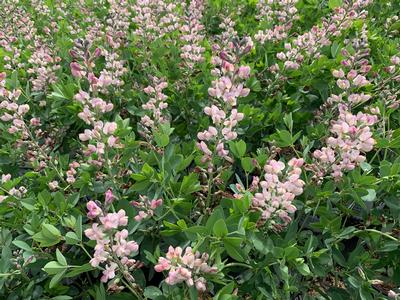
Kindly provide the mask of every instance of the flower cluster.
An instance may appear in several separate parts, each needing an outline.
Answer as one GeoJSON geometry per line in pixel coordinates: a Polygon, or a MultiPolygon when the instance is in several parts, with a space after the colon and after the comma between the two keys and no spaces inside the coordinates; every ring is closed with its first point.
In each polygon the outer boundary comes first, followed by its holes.
{"type": "Polygon", "coordinates": [[[260,220],[261,224],[278,216],[286,225],[292,218],[288,215],[296,212],[296,207],[291,203],[295,198],[303,193],[304,181],[299,178],[302,172],[301,167],[304,163],[303,159],[292,158],[287,164],[287,167],[282,161],[270,160],[264,167],[265,174],[264,176],[264,180],[260,181],[257,179],[255,184],[251,184],[254,190],[254,186],[259,186],[262,190],[254,194],[251,207],[253,209],[261,212],[260,220]]]}
{"type": "Polygon", "coordinates": [[[169,271],[165,282],[170,285],[174,285],[185,282],[189,287],[194,285],[198,291],[206,291],[207,287],[206,284],[206,280],[203,276],[206,274],[212,274],[217,272],[217,267],[212,267],[208,264],[209,256],[207,253],[194,252],[191,247],[187,247],[183,254],[183,249],[179,247],[174,248],[170,246],[166,255],[166,257],[160,257],[154,269],[158,272],[169,271]]]}
{"type": "Polygon", "coordinates": [[[140,197],[139,195],[140,201],[132,201],[131,204],[138,209],[138,214],[134,217],[137,222],[143,221],[142,220],[153,216],[154,214],[155,209],[163,204],[163,200],[161,199],[156,199],[150,200],[148,197],[140,195],[140,197]]]}
{"type": "Polygon", "coordinates": [[[202,16],[204,8],[203,0],[191,0],[189,6],[187,10],[187,14],[184,18],[184,24],[180,28],[181,34],[182,32],[181,39],[184,44],[181,48],[181,57],[185,62],[189,69],[193,69],[195,63],[204,61],[203,55],[205,48],[201,46],[201,42],[202,42],[204,38],[204,34],[202,34],[204,27],[201,23],[202,16]]]}
{"type": "MultiPolygon", "coordinates": [[[[105,29],[106,31],[106,40],[111,49],[111,50],[103,49],[102,54],[105,58],[106,63],[105,68],[101,72],[100,78],[105,78],[108,80],[108,84],[116,87],[120,87],[125,84],[121,77],[129,70],[125,66],[125,61],[120,59],[121,54],[117,50],[125,45],[130,22],[130,12],[128,8],[128,1],[124,0],[122,1],[108,0],[110,7],[108,12],[109,16],[106,21],[107,25],[105,29]]],[[[106,93],[106,88],[102,90],[106,93]]]]}
{"type": "MultiPolygon", "coordinates": [[[[76,177],[77,172],[76,169],[81,166],[80,165],[78,162],[74,161],[69,164],[69,169],[66,173],[67,175],[66,181],[70,184],[74,183],[76,180],[75,175],[76,177]]],[[[58,182],[52,182],[51,188],[55,190],[58,186],[58,182]]]]}
{"type": "Polygon", "coordinates": [[[167,1],[157,0],[137,0],[132,9],[136,13],[132,20],[137,26],[137,28],[134,32],[135,35],[141,37],[147,43],[163,37],[165,35],[178,29],[180,25],[180,17],[178,13],[177,5],[173,3],[168,3],[167,1]]]}
{"type": "Polygon", "coordinates": [[[257,4],[258,15],[255,17],[259,20],[268,24],[272,24],[272,27],[264,30],[259,30],[255,36],[256,40],[263,44],[267,41],[279,41],[287,38],[289,32],[293,25],[293,21],[300,19],[295,6],[299,0],[260,0],[257,4]]]}
{"type": "Polygon", "coordinates": [[[79,93],[75,95],[74,99],[83,104],[83,111],[77,115],[83,120],[83,121],[89,125],[91,124],[95,124],[99,116],[107,112],[110,112],[113,108],[113,104],[105,101],[100,98],[92,98],[88,93],[83,91],[79,91],[79,93]]]}
{"type": "Polygon", "coordinates": [[[235,30],[235,26],[236,24],[234,20],[232,20],[232,18],[228,16],[224,16],[222,19],[221,24],[220,22],[219,27],[222,31],[221,33],[217,38],[217,40],[219,40],[221,45],[226,45],[230,44],[232,40],[237,39],[238,37],[237,31],[235,30]]]}
{"type": "MultiPolygon", "coordinates": [[[[26,194],[28,190],[24,187],[26,186],[21,186],[18,188],[13,187],[8,189],[2,188],[3,192],[4,192],[8,195],[0,195],[0,203],[1,203],[8,198],[8,196],[16,197],[17,198],[21,198],[26,194]]],[[[11,175],[9,174],[2,174],[0,182],[0,184],[4,184],[11,180],[11,175]]]]}
{"type": "Polygon", "coordinates": [[[298,36],[290,43],[285,43],[285,51],[277,53],[277,58],[284,62],[284,67],[287,69],[298,69],[305,59],[307,57],[319,58],[321,47],[331,44],[330,38],[339,36],[342,32],[351,26],[356,19],[365,19],[367,12],[363,8],[369,4],[370,0],[360,0],[350,4],[345,3],[342,7],[336,8],[333,14],[328,18],[322,20],[322,25],[312,27],[310,31],[298,36]]]}
{"type": "Polygon", "coordinates": [[[57,78],[55,72],[60,69],[60,65],[58,64],[61,60],[61,57],[55,56],[53,52],[49,47],[39,42],[36,49],[28,61],[32,66],[28,69],[28,73],[32,74],[36,77],[32,82],[32,90],[36,92],[45,92],[48,86],[56,82],[57,78]]]}
{"type": "Polygon", "coordinates": [[[237,135],[235,128],[239,122],[244,118],[244,114],[237,111],[236,106],[238,97],[245,97],[249,94],[250,90],[244,87],[244,81],[250,77],[250,67],[238,64],[239,57],[232,54],[235,51],[239,52],[241,50],[247,53],[251,47],[251,43],[247,42],[241,45],[232,43],[230,45],[232,53],[221,51],[219,55],[212,58],[212,63],[217,67],[211,72],[215,76],[219,76],[212,82],[212,86],[208,90],[209,95],[214,99],[214,104],[204,108],[205,114],[211,117],[213,125],[203,132],[199,132],[197,136],[200,141],[197,145],[199,149],[203,152],[202,162],[209,162],[209,167],[212,167],[212,153],[208,145],[211,141],[215,143],[215,151],[218,156],[228,161],[232,161],[228,155],[229,151],[225,149],[224,144],[228,141],[236,139],[237,135]]]}
{"type": "Polygon", "coordinates": [[[156,77],[152,77],[153,84],[148,86],[143,90],[150,98],[147,103],[143,104],[142,107],[147,113],[146,115],[142,117],[140,122],[144,129],[146,135],[152,130],[158,128],[159,125],[164,123],[167,121],[165,116],[162,112],[169,106],[165,101],[168,97],[162,91],[168,87],[168,82],[163,81],[156,77]]]}
{"type": "Polygon", "coordinates": [[[28,138],[28,134],[26,125],[24,119],[24,115],[28,112],[30,108],[28,104],[18,104],[17,102],[22,92],[19,90],[8,91],[5,86],[6,80],[6,73],[0,73],[0,99],[4,99],[0,103],[0,108],[3,112],[0,118],[3,122],[11,122],[8,132],[12,134],[19,132],[21,133],[23,139],[28,138]]]}
{"type": "Polygon", "coordinates": [[[31,45],[26,45],[22,42],[31,41],[35,38],[37,31],[30,14],[23,6],[19,0],[7,0],[1,2],[2,8],[0,14],[2,20],[0,23],[0,45],[6,52],[4,56],[5,65],[4,66],[5,69],[15,69],[24,67],[25,63],[21,62],[21,54],[25,47],[31,48],[31,45]]]}
{"type": "Polygon", "coordinates": [[[366,159],[364,153],[371,151],[375,143],[370,127],[377,122],[377,115],[366,114],[359,112],[356,116],[348,111],[345,106],[339,105],[340,114],[338,120],[333,122],[330,130],[333,135],[326,140],[327,146],[315,151],[313,154],[316,160],[315,172],[317,177],[320,178],[330,171],[332,176],[339,181],[345,171],[352,170],[366,159]]]}
{"type": "Polygon", "coordinates": [[[135,241],[128,241],[128,229],[119,230],[120,227],[127,226],[128,222],[128,218],[124,210],[120,210],[114,213],[105,213],[95,201],[89,201],[87,204],[88,214],[87,213],[88,218],[93,219],[97,218],[100,223],[94,222],[91,227],[85,230],[85,235],[91,240],[96,241],[95,251],[91,260],[90,263],[93,267],[98,267],[102,264],[106,266],[102,274],[101,281],[106,282],[116,277],[116,272],[119,271],[125,276],[129,275],[132,282],[133,278],[128,272],[138,267],[136,260],[132,259],[131,256],[138,251],[139,247],[135,241]]]}

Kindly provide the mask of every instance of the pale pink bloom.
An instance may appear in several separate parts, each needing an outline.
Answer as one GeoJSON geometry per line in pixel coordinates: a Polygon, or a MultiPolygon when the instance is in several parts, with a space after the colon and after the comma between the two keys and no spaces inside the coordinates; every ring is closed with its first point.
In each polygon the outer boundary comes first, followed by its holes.
{"type": "Polygon", "coordinates": [[[31,118],[30,120],[30,124],[33,126],[39,126],[41,125],[40,120],[40,118],[31,118]]]}
{"type": "Polygon", "coordinates": [[[103,272],[103,276],[101,278],[101,282],[107,282],[109,280],[114,278],[115,276],[115,272],[118,266],[116,263],[111,262],[110,264],[106,266],[105,270],[103,272]]]}
{"type": "Polygon", "coordinates": [[[59,188],[59,184],[58,181],[52,181],[48,183],[49,188],[52,190],[57,190],[59,188]]]}
{"type": "Polygon", "coordinates": [[[400,57],[396,56],[392,56],[390,60],[392,64],[397,65],[399,65],[400,63],[400,57]]]}
{"type": "Polygon", "coordinates": [[[112,203],[115,198],[115,196],[113,194],[111,189],[108,189],[105,194],[105,202],[108,204],[112,203]]]}
{"type": "Polygon", "coordinates": [[[206,155],[208,156],[212,156],[212,152],[211,152],[206,144],[202,141],[201,142],[196,144],[199,149],[206,155]]]}
{"type": "Polygon", "coordinates": [[[84,231],[85,235],[91,240],[95,240],[97,241],[102,240],[104,236],[103,232],[101,228],[99,228],[97,223],[93,223],[92,226],[92,228],[89,228],[84,231]]]}
{"type": "Polygon", "coordinates": [[[163,257],[160,257],[158,261],[158,265],[157,263],[154,268],[156,272],[161,272],[170,268],[170,260],[167,259],[163,257]]]}
{"type": "Polygon", "coordinates": [[[338,79],[337,82],[338,87],[344,90],[349,89],[350,87],[350,82],[347,80],[338,79]]]}
{"type": "Polygon", "coordinates": [[[121,209],[117,212],[119,213],[109,213],[102,217],[100,217],[100,221],[106,230],[112,229],[116,229],[120,226],[126,226],[128,222],[128,218],[125,213],[125,211],[121,209]]]}
{"type": "Polygon", "coordinates": [[[84,104],[85,103],[90,100],[90,96],[87,92],[80,90],[79,93],[74,96],[74,99],[84,104]]]}
{"type": "Polygon", "coordinates": [[[332,75],[337,78],[343,78],[345,75],[343,70],[341,69],[337,70],[333,70],[332,72],[332,75]]]}
{"type": "Polygon", "coordinates": [[[116,131],[117,127],[117,124],[114,122],[106,122],[104,125],[103,129],[103,133],[107,135],[111,135],[112,134],[116,131]]]}
{"type": "Polygon", "coordinates": [[[85,72],[84,72],[79,64],[75,62],[71,62],[73,63],[70,63],[71,72],[74,77],[81,78],[85,75],[85,72]]]}
{"type": "Polygon", "coordinates": [[[93,201],[89,201],[87,204],[88,214],[87,212],[87,217],[91,219],[92,219],[102,214],[102,212],[101,208],[97,206],[97,204],[93,201]]]}
{"type": "Polygon", "coordinates": [[[2,174],[1,181],[3,184],[10,180],[11,178],[11,174],[2,174]]]}
{"type": "Polygon", "coordinates": [[[349,71],[347,75],[347,79],[352,80],[358,75],[356,70],[353,69],[349,71]]]}
{"type": "Polygon", "coordinates": [[[370,82],[364,77],[366,76],[358,75],[353,79],[353,84],[359,87],[362,87],[368,85],[370,82]]]}
{"type": "Polygon", "coordinates": [[[116,147],[117,145],[118,138],[117,140],[117,138],[113,136],[109,136],[107,140],[107,144],[111,147],[116,147]]]}
{"type": "Polygon", "coordinates": [[[79,134],[79,139],[84,142],[87,141],[91,140],[93,135],[91,130],[86,129],[85,128],[84,133],[79,134]]]}
{"type": "Polygon", "coordinates": [[[248,79],[250,74],[250,67],[248,66],[240,66],[238,72],[238,76],[242,79],[248,79]]]}

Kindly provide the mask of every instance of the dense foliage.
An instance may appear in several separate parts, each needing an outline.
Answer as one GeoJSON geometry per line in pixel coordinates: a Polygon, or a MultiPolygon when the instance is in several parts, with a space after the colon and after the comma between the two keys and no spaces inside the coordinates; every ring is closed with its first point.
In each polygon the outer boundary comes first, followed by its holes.
{"type": "Polygon", "coordinates": [[[189,0],[1,0],[0,5],[0,299],[175,299],[258,299],[400,299],[400,50],[400,2],[395,0],[189,0]]]}

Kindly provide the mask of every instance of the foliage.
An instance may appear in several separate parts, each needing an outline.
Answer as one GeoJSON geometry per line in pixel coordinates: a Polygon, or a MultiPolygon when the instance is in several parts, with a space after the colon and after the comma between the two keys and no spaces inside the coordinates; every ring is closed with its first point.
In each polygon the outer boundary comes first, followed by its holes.
{"type": "Polygon", "coordinates": [[[0,299],[155,299],[215,299],[400,299],[400,126],[399,100],[400,64],[400,2],[385,0],[285,0],[185,1],[151,0],[88,0],[82,1],[4,0],[0,12],[0,240],[0,299]]]}

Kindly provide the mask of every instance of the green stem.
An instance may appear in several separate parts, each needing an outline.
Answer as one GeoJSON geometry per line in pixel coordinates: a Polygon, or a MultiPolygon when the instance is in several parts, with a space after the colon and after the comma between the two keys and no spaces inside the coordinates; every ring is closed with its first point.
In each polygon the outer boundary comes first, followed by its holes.
{"type": "Polygon", "coordinates": [[[253,267],[247,264],[241,263],[230,263],[226,265],[222,268],[222,269],[226,268],[231,267],[239,266],[251,269],[253,269],[253,267]]]}
{"type": "Polygon", "coordinates": [[[370,232],[379,234],[388,238],[392,240],[400,243],[400,240],[386,233],[379,231],[375,229],[365,229],[361,230],[358,230],[353,233],[356,234],[364,232],[370,232]]]}

